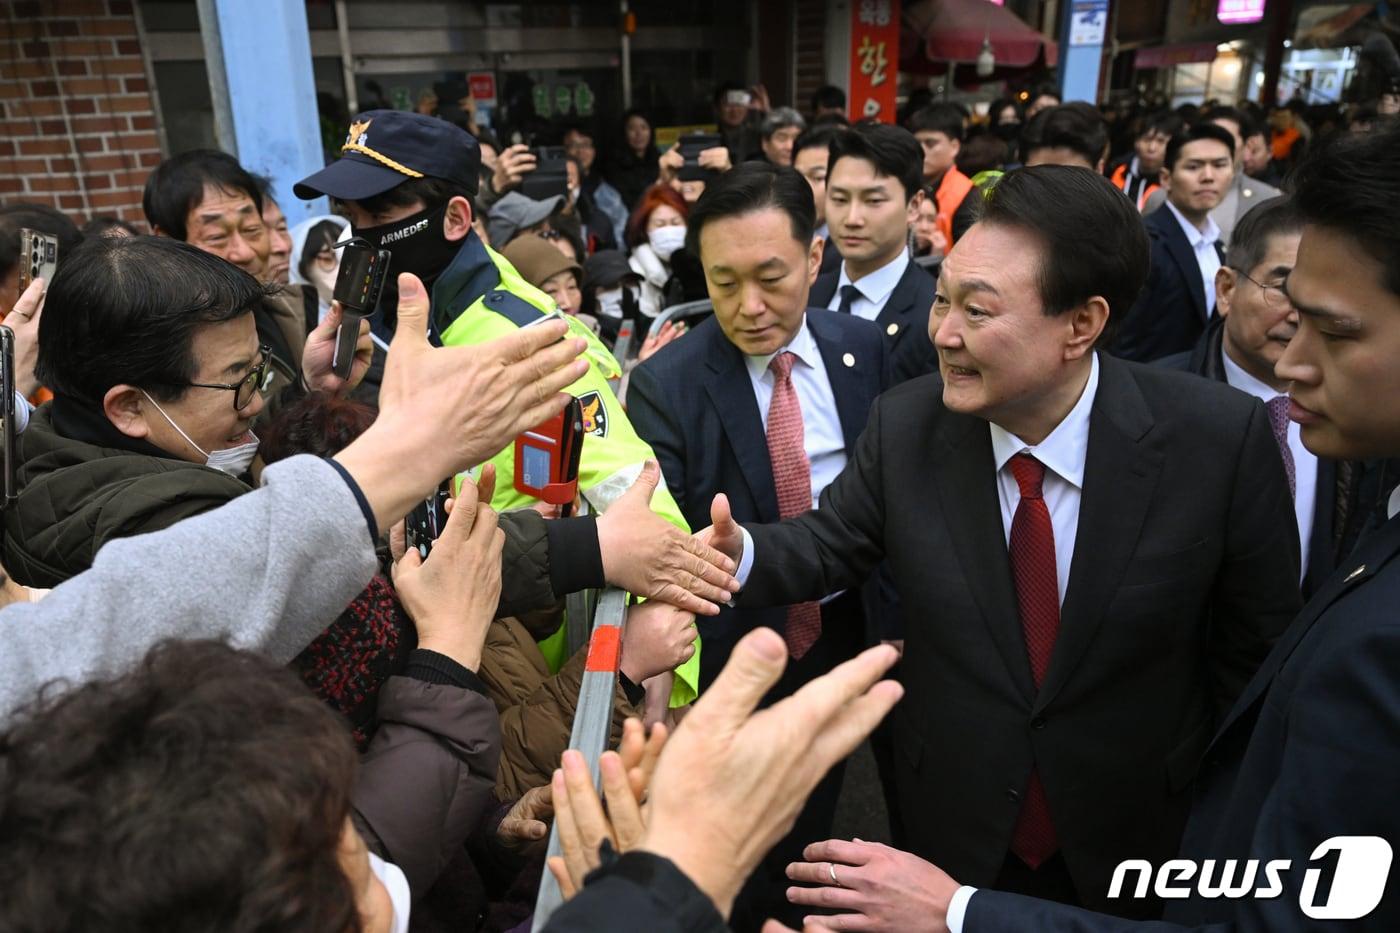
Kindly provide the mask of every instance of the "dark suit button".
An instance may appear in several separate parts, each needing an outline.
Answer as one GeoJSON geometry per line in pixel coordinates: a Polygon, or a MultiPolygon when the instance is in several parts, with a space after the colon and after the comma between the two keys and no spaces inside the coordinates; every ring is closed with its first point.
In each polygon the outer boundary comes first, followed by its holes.
{"type": "Polygon", "coordinates": [[[1046,727],[1046,720],[1042,717],[1037,716],[1031,720],[1030,725],[1033,730],[1040,730],[1046,727]]]}
{"type": "Polygon", "coordinates": [[[1019,791],[1013,788],[1008,788],[1006,791],[1006,796],[1009,801],[1013,803],[1017,803],[1021,800],[1021,795],[1019,791]]]}

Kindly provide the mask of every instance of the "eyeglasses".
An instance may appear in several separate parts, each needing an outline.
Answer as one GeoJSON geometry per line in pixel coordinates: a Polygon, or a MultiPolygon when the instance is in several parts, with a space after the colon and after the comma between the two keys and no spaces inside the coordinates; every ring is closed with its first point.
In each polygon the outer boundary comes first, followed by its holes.
{"type": "Polygon", "coordinates": [[[210,384],[189,382],[185,386],[231,391],[235,393],[234,406],[236,411],[241,411],[251,403],[253,397],[262,386],[270,363],[270,348],[263,344],[259,349],[259,357],[247,376],[236,384],[210,384]]]}
{"type": "Polygon", "coordinates": [[[1261,290],[1266,305],[1272,310],[1281,311],[1291,306],[1291,301],[1281,285],[1265,285],[1255,280],[1244,271],[1231,266],[1241,276],[1261,290]]]}

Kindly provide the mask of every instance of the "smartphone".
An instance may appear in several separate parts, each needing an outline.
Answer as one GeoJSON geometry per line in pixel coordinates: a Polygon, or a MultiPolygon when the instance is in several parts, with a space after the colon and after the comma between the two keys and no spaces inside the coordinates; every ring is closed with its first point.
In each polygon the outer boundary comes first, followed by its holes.
{"type": "Polygon", "coordinates": [[[683,136],[678,140],[680,152],[685,160],[677,175],[681,181],[691,181],[706,180],[715,173],[711,170],[700,167],[698,159],[701,152],[724,145],[722,138],[718,134],[704,133],[691,133],[683,136]]]}
{"type": "Polygon", "coordinates": [[[521,194],[534,200],[546,200],[557,195],[566,195],[568,187],[567,180],[567,158],[564,148],[555,146],[537,147],[531,150],[536,158],[536,167],[523,177],[520,188],[521,194]]]}
{"type": "Polygon", "coordinates": [[[365,239],[357,237],[344,243],[337,279],[333,291],[333,298],[341,303],[343,314],[342,321],[338,329],[332,367],[334,373],[343,379],[350,378],[361,321],[376,311],[387,276],[391,257],[390,251],[375,248],[365,239]]]}
{"type": "Polygon", "coordinates": [[[514,485],[517,492],[561,507],[561,516],[568,517],[577,494],[578,471],[583,437],[583,410],[579,399],[573,398],[559,414],[517,437],[514,456],[514,485]]]}
{"type": "Polygon", "coordinates": [[[417,550],[424,560],[429,556],[434,542],[441,534],[444,529],[448,518],[445,503],[452,495],[453,480],[449,478],[441,483],[437,489],[410,512],[405,521],[405,538],[407,547],[417,550]]]}
{"type": "Polygon", "coordinates": [[[751,104],[752,96],[747,90],[731,90],[725,93],[725,104],[738,105],[747,107],[751,104]]]}
{"type": "Polygon", "coordinates": [[[17,468],[15,390],[14,334],[10,328],[0,325],[0,394],[4,395],[0,402],[0,418],[3,422],[3,464],[3,498],[0,505],[7,507],[15,502],[18,493],[16,477],[17,468]]]}
{"type": "Polygon", "coordinates": [[[20,228],[20,255],[18,289],[17,294],[22,295],[35,278],[43,278],[47,283],[52,281],[58,259],[58,240],[56,236],[27,228],[20,228]]]}

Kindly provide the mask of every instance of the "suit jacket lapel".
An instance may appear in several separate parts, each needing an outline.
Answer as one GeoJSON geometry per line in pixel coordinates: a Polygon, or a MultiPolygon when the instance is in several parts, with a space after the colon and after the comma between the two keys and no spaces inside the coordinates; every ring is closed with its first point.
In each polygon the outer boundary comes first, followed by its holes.
{"type": "Polygon", "coordinates": [[[959,544],[955,549],[962,572],[1014,683],[1028,704],[1036,696],[1016,601],[996,484],[995,460],[988,425],[981,419],[947,414],[939,436],[940,452],[931,452],[932,486],[937,491],[951,540],[959,544]]]}
{"type": "Polygon", "coordinates": [[[742,354],[724,335],[720,328],[716,327],[710,332],[711,345],[707,363],[706,392],[718,412],[720,422],[759,510],[759,521],[774,522],[780,518],[767,442],[750,377],[742,354]]]}
{"type": "Polygon", "coordinates": [[[1040,710],[1050,703],[1072,675],[1102,623],[1134,550],[1130,543],[1137,541],[1162,470],[1163,455],[1149,441],[1154,421],[1129,368],[1105,354],[1100,354],[1100,381],[1090,417],[1088,445],[1075,544],[1066,595],[1062,606],[1060,629],[1036,705],[1040,710]]]}
{"type": "Polygon", "coordinates": [[[1308,563],[1305,569],[1305,581],[1314,589],[1322,583],[1334,558],[1334,539],[1338,478],[1338,462],[1329,458],[1318,458],[1317,463],[1313,525],[1310,533],[1308,563]]]}
{"type": "Polygon", "coordinates": [[[927,276],[926,272],[915,264],[911,258],[901,277],[887,299],[885,304],[875,321],[882,331],[897,341],[904,338],[908,329],[912,326],[911,313],[914,308],[914,299],[918,283],[916,276],[927,276]],[[888,330],[892,324],[898,329],[893,333],[888,330]]]}
{"type": "Polygon", "coordinates": [[[1367,539],[1362,542],[1348,559],[1340,564],[1280,638],[1221,724],[1212,743],[1216,743],[1268,689],[1274,678],[1319,617],[1341,597],[1373,576],[1400,551],[1400,517],[1390,520],[1367,539]]]}
{"type": "Polygon", "coordinates": [[[1194,252],[1185,234],[1175,216],[1165,204],[1151,216],[1158,219],[1158,230],[1163,233],[1167,250],[1177,265],[1186,284],[1197,314],[1205,322],[1208,318],[1209,310],[1205,306],[1205,293],[1200,268],[1196,261],[1194,252]]]}
{"type": "Polygon", "coordinates": [[[822,316],[808,314],[807,321],[823,360],[834,399],[847,453],[854,451],[856,442],[868,419],[870,399],[868,392],[862,391],[861,380],[876,364],[877,360],[853,358],[853,365],[847,367],[844,357],[848,351],[841,345],[840,334],[829,328],[822,316]]]}

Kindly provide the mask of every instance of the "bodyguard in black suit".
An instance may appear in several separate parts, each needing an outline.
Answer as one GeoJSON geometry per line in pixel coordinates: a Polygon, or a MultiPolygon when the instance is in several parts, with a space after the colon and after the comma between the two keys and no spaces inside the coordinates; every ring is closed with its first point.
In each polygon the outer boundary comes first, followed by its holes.
{"type": "Polygon", "coordinates": [[[891,362],[891,385],[937,370],[937,359],[928,335],[928,319],[935,292],[933,279],[910,259],[907,247],[909,233],[925,195],[921,187],[922,148],[906,129],[885,125],[859,125],[836,135],[831,142],[826,188],[826,218],[831,232],[826,248],[838,250],[844,261],[835,271],[823,271],[811,288],[811,305],[872,320],[886,336],[891,362]]]}
{"type": "Polygon", "coordinates": [[[1165,358],[1159,364],[1224,383],[1261,399],[1269,409],[1276,439],[1291,479],[1303,557],[1303,598],[1311,597],[1354,547],[1359,536],[1383,510],[1384,464],[1316,457],[1302,445],[1299,426],[1286,420],[1288,382],[1278,376],[1274,367],[1298,327],[1298,317],[1282,286],[1295,265],[1302,222],[1289,198],[1276,198],[1247,213],[1237,224],[1225,265],[1216,276],[1217,313],[1192,351],[1165,358]]]}
{"type": "MultiPolygon", "coordinates": [[[[721,514],[707,536],[740,560],[740,606],[783,604],[858,582],[882,556],[891,564],[905,620],[904,699],[893,715],[900,802],[911,851],[952,867],[957,877],[1111,909],[1102,896],[1117,860],[1152,853],[1164,857],[1177,850],[1199,754],[1220,720],[1297,608],[1297,549],[1284,475],[1261,404],[1208,382],[1122,362],[1093,350],[1113,307],[1130,299],[1146,274],[1146,245],[1136,213],[1105,178],[1082,168],[1040,166],[1004,175],[977,223],[944,260],[934,315],[943,376],[911,380],[879,398],[855,455],[812,512],[776,525],[744,526],[752,545],[736,547],[721,514]],[[1106,245],[1094,250],[1075,240],[1075,229],[1099,229],[1106,245]]],[[[1156,907],[1138,902],[1123,908],[1142,916],[1156,907]]]]}
{"type": "MultiPolygon", "coordinates": [[[[810,508],[815,497],[846,462],[886,381],[884,338],[870,322],[806,306],[822,247],[812,240],[813,202],[807,184],[794,170],[746,162],[710,186],[690,214],[688,234],[705,270],[716,315],[633,370],[629,388],[629,417],[657,455],[666,482],[689,521],[708,524],[712,499],[725,494],[732,514],[754,521],[772,521],[810,508]]],[[[878,585],[856,581],[815,596],[806,606],[726,611],[702,624],[701,690],[712,683],[739,639],[758,625],[785,633],[794,660],[765,702],[775,702],[859,652],[865,640],[865,598],[878,611],[878,585]]],[[[795,923],[801,917],[785,899],[784,867],[805,845],[828,836],[843,775],[839,765],[819,784],[789,836],[758,871],[736,909],[735,928],[756,930],[768,916],[787,915],[795,923]]]]}
{"type": "MultiPolygon", "coordinates": [[[[1151,864],[1154,876],[1179,892],[1168,908],[1168,923],[1138,924],[1012,894],[961,887],[936,867],[884,847],[854,847],[838,855],[832,845],[809,848],[808,858],[837,857],[836,874],[851,890],[834,892],[834,902],[869,919],[860,929],[904,930],[906,917],[917,916],[920,929],[966,933],[1007,933],[1025,930],[1095,933],[1126,930],[1295,931],[1330,929],[1389,931],[1400,929],[1400,880],[1392,858],[1400,837],[1400,810],[1394,803],[1400,749],[1400,499],[1400,489],[1390,494],[1386,522],[1362,542],[1300,612],[1236,702],[1206,751],[1181,852],[1186,866],[1151,864]],[[1213,860],[1208,887],[1218,887],[1227,869],[1241,890],[1227,897],[1201,894],[1205,859],[1213,860]],[[863,893],[876,880],[899,883],[897,897],[863,893]],[[1265,866],[1273,862],[1276,889],[1265,866]]],[[[1278,375],[1290,382],[1291,411],[1310,450],[1332,460],[1393,459],[1400,455],[1400,374],[1400,278],[1400,127],[1371,134],[1339,137],[1299,168],[1296,201],[1304,222],[1298,260],[1285,289],[1302,318],[1277,366],[1278,375]]],[[[1122,899],[1134,898],[1139,873],[1127,871],[1122,899]]],[[[804,864],[798,876],[817,877],[826,865],[804,864]]]]}
{"type": "Polygon", "coordinates": [[[1205,329],[1214,309],[1214,275],[1224,261],[1219,229],[1210,216],[1232,181],[1234,138],[1225,130],[1213,124],[1201,124],[1171,138],[1162,175],[1168,201],[1143,220],[1151,243],[1151,269],[1146,286],[1119,325],[1109,349],[1120,358],[1147,362],[1190,349],[1205,329]]]}

